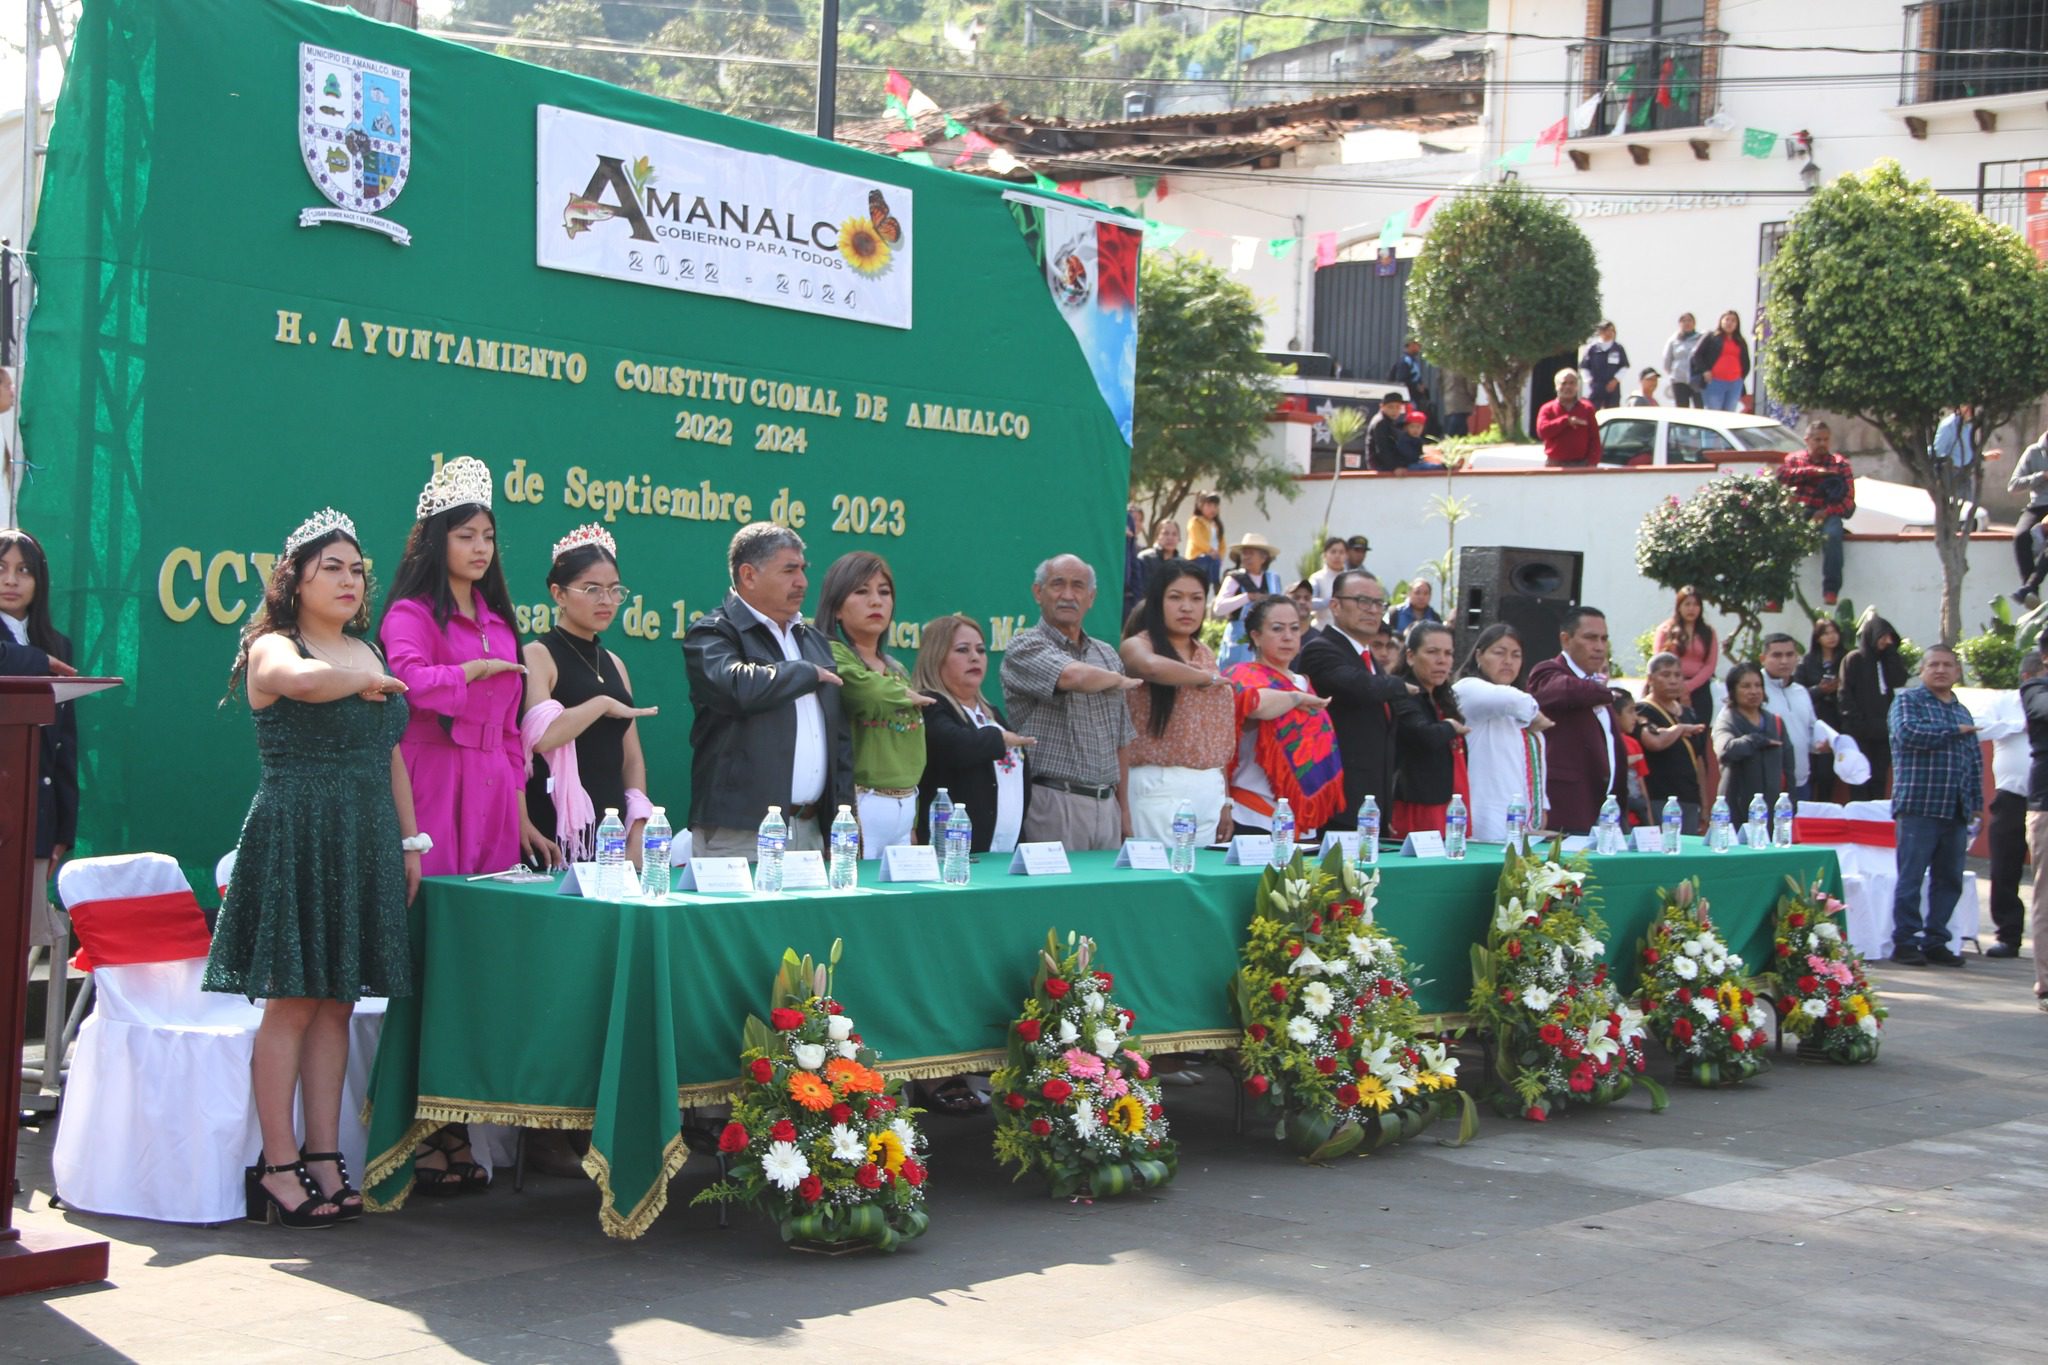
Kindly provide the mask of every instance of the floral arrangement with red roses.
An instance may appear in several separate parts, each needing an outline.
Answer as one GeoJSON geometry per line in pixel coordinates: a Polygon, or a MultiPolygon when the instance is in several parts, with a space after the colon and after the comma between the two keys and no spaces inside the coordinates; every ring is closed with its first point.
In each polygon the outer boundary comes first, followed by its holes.
{"type": "Polygon", "coordinates": [[[1770,1067],[1767,1053],[1773,1012],[1757,996],[1743,974],[1744,961],[1716,934],[1696,877],[1660,894],[1660,914],[1639,946],[1641,969],[1641,1008],[1651,1032],[1678,1063],[1678,1075],[1703,1087],[1735,1086],[1770,1067]]]}
{"type": "Polygon", "coordinates": [[[766,1023],[750,1015],[745,1026],[740,1089],[718,1143],[727,1174],[691,1201],[744,1203],[776,1217],[783,1240],[807,1249],[871,1248],[888,1252],[925,1232],[926,1142],[896,1082],[874,1070],[875,1056],[831,992],[831,971],[840,961],[841,943],[834,940],[828,965],[786,951],[773,991],[774,1006],[766,1023]]]}
{"type": "Polygon", "coordinates": [[[1826,894],[1817,882],[1806,888],[1788,876],[1789,893],[1781,897],[1777,909],[1773,964],[1777,1007],[1784,1031],[1798,1036],[1801,1055],[1817,1054],[1842,1065],[1874,1062],[1878,1054],[1882,1024],[1888,1013],[1868,980],[1863,959],[1846,938],[1844,903],[1826,894]]]}
{"type": "Polygon", "coordinates": [[[1007,1062],[990,1076],[996,1104],[995,1154],[1000,1162],[1017,1167],[1017,1179],[1034,1169],[1046,1175],[1053,1198],[1104,1198],[1166,1185],[1177,1171],[1177,1146],[1171,1139],[1157,1081],[1132,1032],[1137,1016],[1113,1000],[1114,976],[1095,965],[1095,943],[1070,933],[1063,947],[1055,929],[1042,950],[1032,993],[1010,1030],[1007,1062]]]}
{"type": "Polygon", "coordinates": [[[1651,1094],[1653,1111],[1666,1106],[1664,1090],[1646,1075],[1644,1017],[1619,995],[1603,962],[1605,927],[1587,890],[1591,863],[1580,854],[1562,861],[1559,844],[1546,854],[1507,851],[1487,941],[1472,947],[1473,987],[1470,1012],[1493,1034],[1496,1069],[1506,1088],[1495,1096],[1496,1108],[1540,1123],[1568,1103],[1607,1103],[1625,1096],[1638,1082],[1651,1094]]]}
{"type": "Polygon", "coordinates": [[[1457,1063],[1445,1043],[1428,1032],[1414,996],[1399,942],[1375,921],[1379,876],[1360,872],[1333,846],[1319,867],[1298,856],[1287,869],[1269,868],[1262,876],[1233,994],[1244,1036],[1239,1053],[1246,1092],[1275,1122],[1276,1136],[1308,1161],[1323,1161],[1354,1152],[1362,1154],[1417,1135],[1454,1106],[1462,1107],[1461,1144],[1475,1131],[1475,1111],[1469,1096],[1456,1088],[1457,1063]]]}

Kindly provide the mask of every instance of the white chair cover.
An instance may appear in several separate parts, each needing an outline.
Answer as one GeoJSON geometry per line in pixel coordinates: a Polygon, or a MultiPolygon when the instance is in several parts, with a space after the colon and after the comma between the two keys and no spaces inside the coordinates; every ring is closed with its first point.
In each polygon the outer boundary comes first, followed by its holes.
{"type": "MultiPolygon", "coordinates": [[[[1850,943],[1867,959],[1882,960],[1892,955],[1893,909],[1897,886],[1896,849],[1851,843],[1827,846],[1835,848],[1842,872],[1850,943]]],[[[1877,822],[1890,826],[1893,822],[1888,800],[1863,800],[1846,803],[1802,801],[1798,809],[1799,816],[1877,822]]],[[[1963,892],[1951,917],[1949,947],[1959,953],[1964,939],[1977,940],[1981,917],[1981,899],[1976,873],[1965,872],[1963,892]]],[[[1923,879],[1922,906],[1924,915],[1927,901],[1927,882],[1923,879]]]]}
{"type": "MultiPolygon", "coordinates": [[[[81,1027],[52,1158],[57,1195],[69,1206],[86,1212],[209,1225],[239,1218],[246,1211],[242,1172],[262,1146],[250,1085],[251,1051],[262,1008],[242,998],[200,990],[205,958],[96,966],[97,1006],[81,1027]]],[[[156,853],[79,860],[61,869],[58,890],[67,905],[130,900],[189,890],[174,860],[156,853]]],[[[383,999],[360,1001],[351,1027],[351,1051],[342,1100],[340,1146],[357,1178],[364,1169],[366,1138],[360,1116],[384,1016],[383,999]]],[[[93,955],[87,928],[80,932],[86,955],[93,955]]]]}

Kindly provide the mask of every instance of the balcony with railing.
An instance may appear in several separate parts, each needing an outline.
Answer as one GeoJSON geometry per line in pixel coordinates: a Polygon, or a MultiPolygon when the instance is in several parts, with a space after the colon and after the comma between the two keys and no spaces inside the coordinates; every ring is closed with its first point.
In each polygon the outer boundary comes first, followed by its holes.
{"type": "Polygon", "coordinates": [[[1662,34],[1640,41],[1589,42],[1568,47],[1565,112],[1569,138],[1595,138],[1617,132],[1642,132],[1700,127],[1716,110],[1723,34],[1717,31],[1662,34]],[[1590,114],[1580,112],[1597,97],[1590,114]]]}
{"type": "Polygon", "coordinates": [[[1909,105],[2010,95],[2048,89],[2048,0],[1927,0],[1906,6],[1899,104],[1909,105]]]}

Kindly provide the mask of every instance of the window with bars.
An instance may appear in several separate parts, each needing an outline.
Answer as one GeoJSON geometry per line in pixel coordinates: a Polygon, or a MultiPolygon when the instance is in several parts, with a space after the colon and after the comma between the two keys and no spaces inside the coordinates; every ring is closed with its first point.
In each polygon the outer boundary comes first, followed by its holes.
{"type": "Polygon", "coordinates": [[[1606,0],[1602,32],[1605,41],[1575,45],[1567,50],[1570,134],[1576,137],[1700,126],[1714,109],[1712,82],[1718,71],[1720,34],[1705,29],[1706,0],[1606,0]],[[1590,117],[1579,115],[1580,108],[1597,95],[1598,103],[1590,117]]]}
{"type": "Polygon", "coordinates": [[[1975,206],[1982,215],[1991,221],[2011,228],[2025,236],[2028,200],[2048,190],[2048,157],[1985,162],[1980,164],[1979,187],[1975,206]]]}
{"type": "Polygon", "coordinates": [[[2048,0],[1927,0],[1905,7],[1904,50],[1900,103],[1908,104],[1977,98],[2048,89],[2048,0]]]}

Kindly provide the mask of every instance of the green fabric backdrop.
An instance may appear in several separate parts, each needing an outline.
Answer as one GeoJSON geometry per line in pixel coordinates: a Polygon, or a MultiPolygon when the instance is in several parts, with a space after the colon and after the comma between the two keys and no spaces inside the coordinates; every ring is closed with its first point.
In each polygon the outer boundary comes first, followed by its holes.
{"type": "MultiPolygon", "coordinates": [[[[131,685],[84,707],[84,852],[170,851],[207,887],[213,860],[234,844],[257,771],[245,707],[217,709],[242,616],[260,598],[259,565],[304,517],[330,502],[356,517],[375,575],[388,581],[435,454],[481,456],[497,476],[501,545],[515,603],[542,604],[550,544],[592,514],[563,505],[566,469],[747,493],[762,518],[782,488],[804,503],[813,562],[865,547],[892,557],[905,623],[953,611],[1029,624],[1031,568],[1055,551],[1078,551],[1100,568],[1107,588],[1090,624],[1099,635],[1115,631],[1129,453],[994,181],[912,165],[501,58],[299,0],[89,0],[54,123],[34,254],[40,297],[29,328],[25,447],[39,468],[20,515],[52,550],[56,611],[85,671],[125,675],[131,685]],[[853,175],[914,202],[914,329],[904,330],[536,268],[535,108],[545,102],[853,175]],[[344,224],[299,227],[300,209],[326,206],[302,163],[294,98],[300,41],[410,68],[414,134],[409,182],[383,216],[411,230],[410,247],[344,224]],[[841,418],[734,409],[731,448],[675,439],[676,413],[710,405],[618,389],[612,372],[622,358],[829,386],[841,392],[841,418]],[[365,321],[583,352],[589,374],[581,385],[364,353],[365,321]],[[902,417],[913,399],[1028,414],[1029,441],[907,429],[902,417]],[[835,494],[904,501],[905,535],[834,533],[835,494]],[[756,421],[804,424],[808,451],[774,455],[753,449],[756,421]],[[546,480],[540,503],[507,501],[504,479],[517,459],[546,480]],[[853,416],[857,389],[892,400],[886,425],[853,416]],[[279,343],[279,310],[297,314],[319,344],[279,343]],[[353,351],[331,345],[341,317],[352,318],[353,351]]],[[[623,579],[661,619],[657,640],[610,632],[643,701],[664,709],[643,727],[653,800],[686,809],[688,716],[674,602],[693,614],[715,606],[725,590],[724,548],[737,523],[621,515],[614,522],[623,579]]]]}
{"type": "MultiPolygon", "coordinates": [[[[667,1177],[682,1164],[678,1092],[717,1088],[736,1074],[745,1017],[766,1015],[768,991],[785,947],[823,959],[835,937],[846,943],[834,990],[889,1068],[922,1076],[976,1069],[970,1058],[1005,1047],[1007,1026],[1029,988],[1048,928],[1094,936],[1124,1004],[1156,1047],[1228,1046],[1236,1028],[1228,994],[1261,868],[1225,867],[1220,853],[1203,853],[1193,875],[1115,870],[1111,853],[1073,854],[1071,876],[1012,877],[1002,856],[980,858],[968,888],[886,886],[756,900],[687,896],[670,905],[594,902],[556,896],[551,885],[521,887],[432,880],[414,913],[425,967],[421,997],[390,1004],[373,1091],[371,1195],[386,1203],[403,1198],[411,1141],[421,1128],[456,1119],[592,1128],[593,1169],[605,1184],[602,1220],[614,1234],[637,1235],[661,1208],[667,1177]]],[[[1633,949],[1657,914],[1658,890],[1697,873],[1724,937],[1758,969],[1770,950],[1771,915],[1788,874],[1840,891],[1832,850],[1745,850],[1709,856],[1698,839],[1679,857],[1625,854],[1593,860],[1614,971],[1625,990],[1636,983],[1633,949]]],[[[1470,989],[1469,946],[1485,937],[1502,858],[1499,846],[1476,846],[1464,862],[1388,860],[1377,915],[1403,943],[1426,1011],[1462,1012],[1470,989]]]]}

